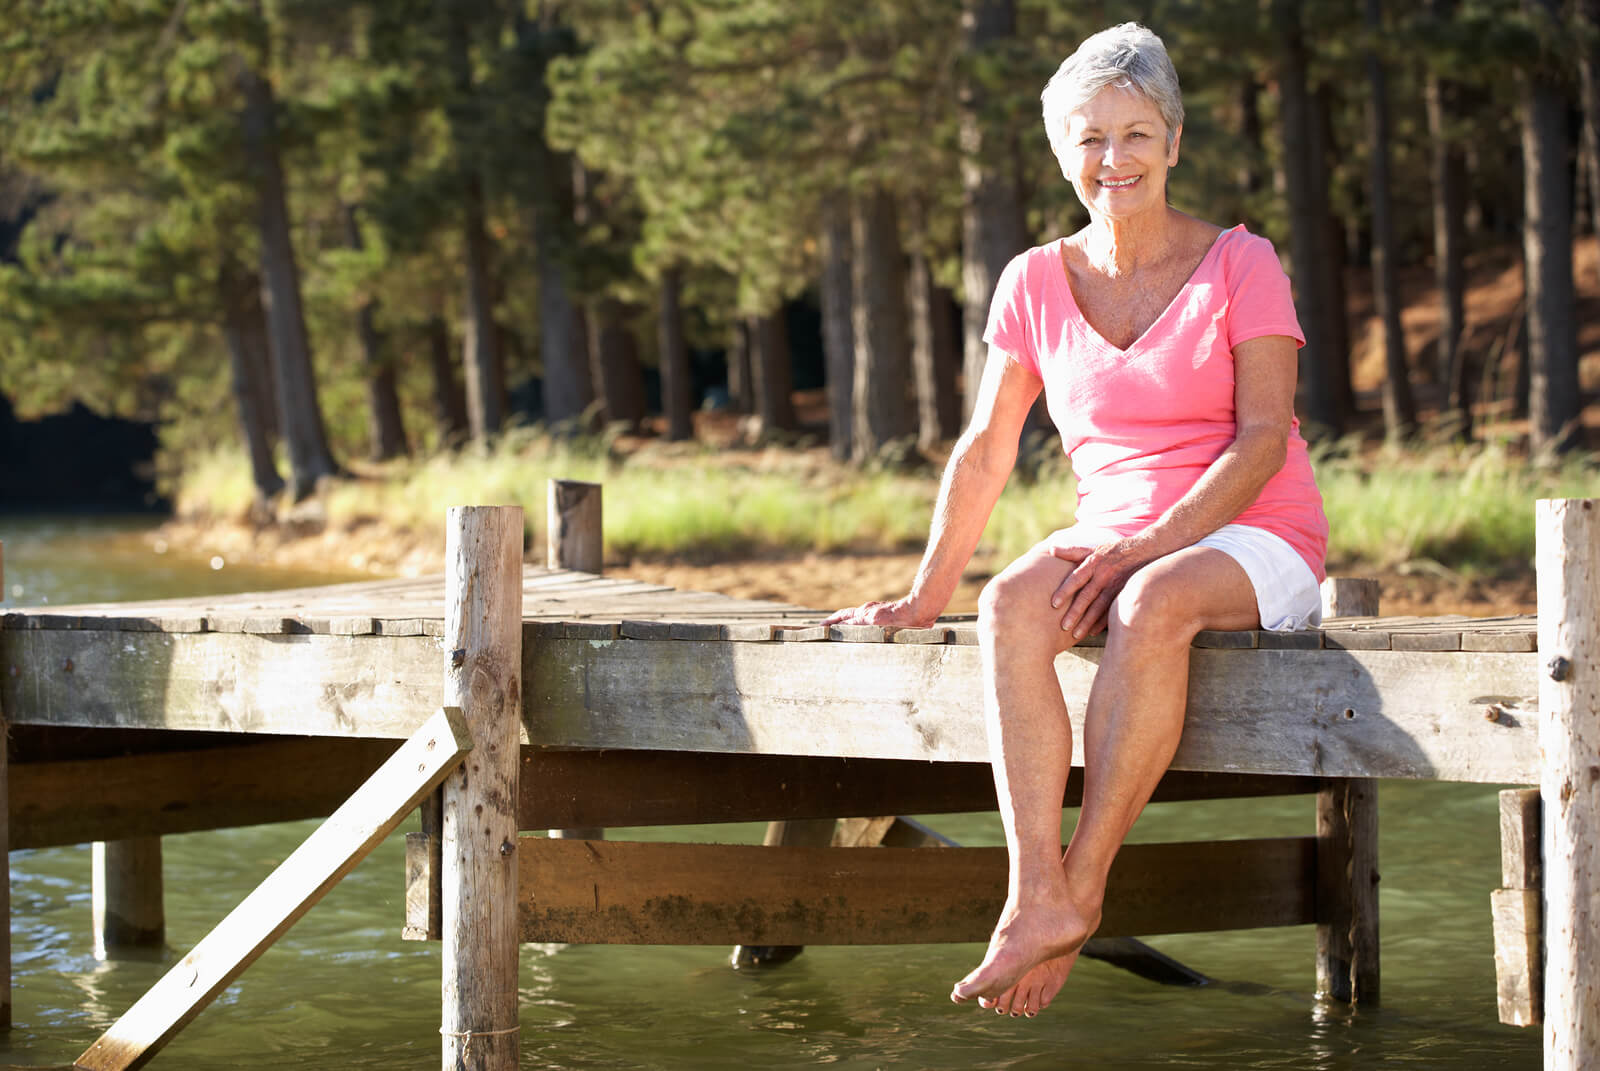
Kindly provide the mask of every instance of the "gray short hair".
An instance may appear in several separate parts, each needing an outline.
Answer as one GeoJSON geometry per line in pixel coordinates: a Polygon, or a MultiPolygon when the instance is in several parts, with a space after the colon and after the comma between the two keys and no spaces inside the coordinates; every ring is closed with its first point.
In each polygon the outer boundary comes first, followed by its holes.
{"type": "Polygon", "coordinates": [[[1066,126],[1068,116],[1106,87],[1132,88],[1146,95],[1157,108],[1165,124],[1169,148],[1184,118],[1179,79],[1161,39],[1141,24],[1129,22],[1105,29],[1084,40],[1075,52],[1062,63],[1041,94],[1043,118],[1052,149],[1066,174],[1066,126]]]}

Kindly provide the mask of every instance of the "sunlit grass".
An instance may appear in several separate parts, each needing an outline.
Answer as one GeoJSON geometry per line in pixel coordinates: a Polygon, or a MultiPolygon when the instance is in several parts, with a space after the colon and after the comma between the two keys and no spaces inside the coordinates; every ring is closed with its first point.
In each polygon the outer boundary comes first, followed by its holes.
{"type": "MultiPolygon", "coordinates": [[[[527,512],[529,546],[542,545],[547,481],[553,477],[603,483],[607,556],[681,556],[702,561],[764,553],[920,550],[926,538],[939,479],[934,467],[859,469],[834,462],[816,449],[719,449],[694,445],[658,445],[624,455],[605,437],[559,438],[531,429],[514,429],[487,452],[469,448],[371,468],[323,487],[309,506],[280,507],[280,517],[313,516],[331,526],[373,525],[427,539],[442,539],[446,509],[461,504],[521,504],[527,512]]],[[[1540,497],[1600,497],[1600,471],[1589,456],[1537,467],[1499,444],[1327,451],[1314,461],[1331,524],[1330,561],[1338,568],[1363,565],[1385,568],[1423,560],[1467,572],[1493,573],[1528,568],[1534,549],[1533,501],[1540,497]]],[[[1003,563],[1052,531],[1071,523],[1076,485],[1063,459],[1048,460],[1013,476],[990,518],[980,551],[1003,563]]],[[[231,518],[248,515],[252,496],[247,464],[238,452],[225,449],[188,458],[176,489],[180,511],[192,516],[231,518]]]]}
{"type": "Polygon", "coordinates": [[[1435,562],[1459,571],[1493,573],[1530,567],[1534,551],[1534,501],[1540,498],[1600,496],[1600,476],[1591,457],[1574,457],[1558,465],[1532,465],[1499,444],[1473,446],[1435,446],[1420,450],[1387,447],[1366,456],[1321,458],[1316,468],[1330,525],[1330,561],[1339,564],[1357,562],[1384,567],[1410,562],[1435,562]]]}

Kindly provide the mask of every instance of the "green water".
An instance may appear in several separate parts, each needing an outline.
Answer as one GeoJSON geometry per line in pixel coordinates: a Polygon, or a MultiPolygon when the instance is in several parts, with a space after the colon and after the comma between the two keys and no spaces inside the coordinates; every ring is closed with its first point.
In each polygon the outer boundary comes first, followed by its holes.
{"type": "MultiPolygon", "coordinates": [[[[788,966],[761,972],[735,972],[725,966],[726,948],[526,947],[521,964],[522,1065],[526,1068],[1058,1068],[1344,1069],[1385,1066],[1451,1069],[1539,1067],[1540,1036],[1496,1024],[1488,895],[1499,877],[1496,798],[1492,787],[1385,783],[1381,792],[1383,1006],[1353,1014],[1315,1001],[1312,928],[1153,938],[1151,943],[1219,981],[1202,989],[1161,988],[1094,961],[1080,965],[1056,1005],[1036,1020],[1004,1018],[947,1002],[948,987],[977,961],[979,945],[812,949],[788,966]]],[[[183,1068],[434,1068],[439,1064],[439,947],[401,941],[403,844],[398,835],[382,845],[164,1050],[152,1066],[183,1068]]],[[[89,947],[89,849],[85,846],[11,854],[14,1030],[0,1048],[0,1064],[67,1064],[161,975],[162,962],[96,963],[89,947]]],[[[303,584],[324,578],[243,572],[183,556],[179,547],[157,556],[136,533],[142,522],[62,522],[1,518],[7,607],[303,584]]],[[[192,946],[315,827],[298,823],[165,838],[168,941],[176,954],[192,946]]],[[[1155,806],[1140,820],[1135,840],[1302,834],[1313,824],[1309,798],[1155,806]]],[[[760,840],[759,825],[613,831],[614,839],[760,840]]],[[[967,844],[1000,843],[992,815],[929,816],[928,823],[967,844]]]]}

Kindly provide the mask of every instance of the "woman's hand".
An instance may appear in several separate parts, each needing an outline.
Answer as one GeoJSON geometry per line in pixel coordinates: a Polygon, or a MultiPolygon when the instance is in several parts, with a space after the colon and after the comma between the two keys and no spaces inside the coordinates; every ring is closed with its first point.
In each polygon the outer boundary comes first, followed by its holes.
{"type": "Polygon", "coordinates": [[[890,626],[903,628],[932,626],[937,617],[936,613],[931,614],[917,608],[913,596],[909,595],[890,602],[870,601],[857,606],[839,610],[822,621],[823,625],[845,624],[890,626]]]}
{"type": "Polygon", "coordinates": [[[1075,641],[1103,630],[1107,623],[1110,606],[1134,572],[1153,559],[1131,539],[1119,539],[1096,547],[1060,546],[1052,548],[1053,556],[1074,566],[1052,596],[1052,608],[1065,608],[1061,626],[1064,631],[1072,631],[1075,641]]]}

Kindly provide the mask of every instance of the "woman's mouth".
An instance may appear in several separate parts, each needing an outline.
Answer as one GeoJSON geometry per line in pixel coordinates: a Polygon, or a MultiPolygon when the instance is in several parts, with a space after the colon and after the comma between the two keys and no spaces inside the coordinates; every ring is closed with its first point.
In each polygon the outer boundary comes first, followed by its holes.
{"type": "Polygon", "coordinates": [[[1125,190],[1137,184],[1140,179],[1138,175],[1133,177],[1100,180],[1101,187],[1112,190],[1125,190]]]}

